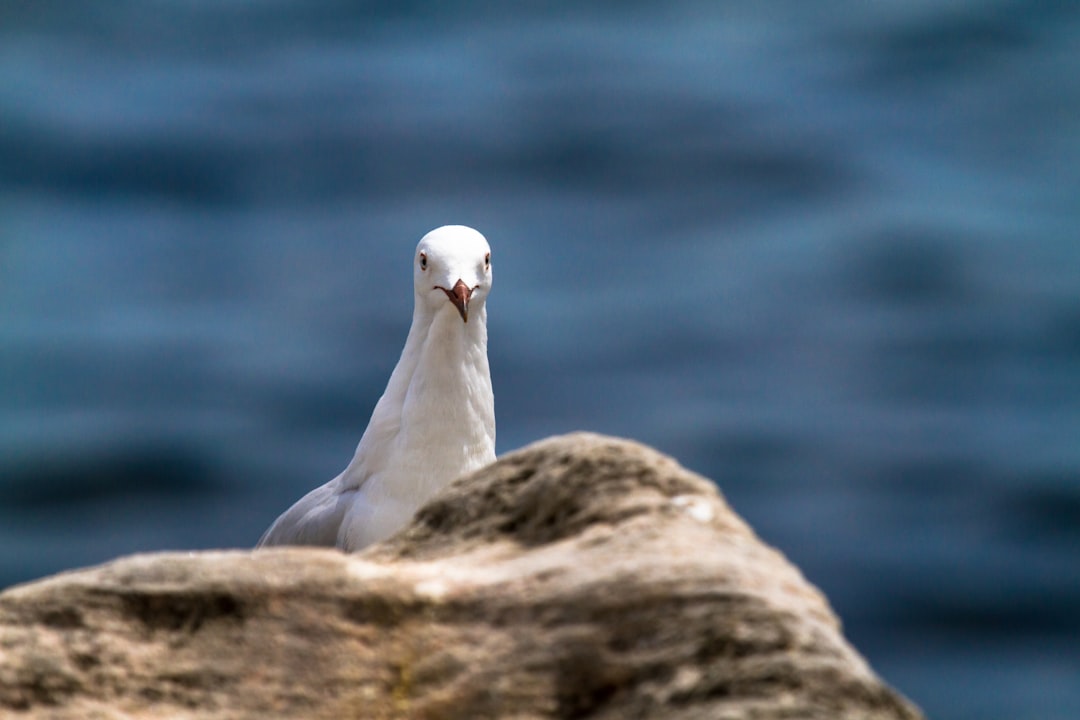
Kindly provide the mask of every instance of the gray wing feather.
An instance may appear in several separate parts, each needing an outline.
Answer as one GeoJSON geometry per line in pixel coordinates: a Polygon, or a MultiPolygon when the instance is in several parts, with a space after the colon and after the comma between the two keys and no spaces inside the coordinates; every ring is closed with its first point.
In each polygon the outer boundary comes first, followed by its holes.
{"type": "Polygon", "coordinates": [[[337,479],[313,490],[304,496],[278,518],[262,536],[255,547],[283,545],[326,546],[334,547],[337,543],[338,532],[355,492],[351,490],[343,493],[339,491],[337,479]]]}

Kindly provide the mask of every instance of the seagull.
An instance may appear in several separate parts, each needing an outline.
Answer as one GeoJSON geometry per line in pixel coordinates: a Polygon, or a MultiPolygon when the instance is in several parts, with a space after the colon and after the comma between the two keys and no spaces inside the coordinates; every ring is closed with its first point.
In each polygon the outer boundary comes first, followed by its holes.
{"type": "Polygon", "coordinates": [[[492,284],[491,250],[484,236],[470,227],[451,225],[432,230],[419,241],[413,260],[415,302],[412,323],[402,353],[349,464],[336,478],[304,495],[265,531],[256,547],[283,545],[335,546],[349,553],[384,539],[403,528],[421,505],[455,478],[495,461],[494,399],[487,354],[486,299],[492,284]]]}

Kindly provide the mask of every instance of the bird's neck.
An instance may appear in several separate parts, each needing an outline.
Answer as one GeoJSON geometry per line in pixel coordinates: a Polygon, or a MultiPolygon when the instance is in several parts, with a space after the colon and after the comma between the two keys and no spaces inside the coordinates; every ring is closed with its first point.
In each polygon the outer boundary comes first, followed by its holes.
{"type": "Polygon", "coordinates": [[[494,460],[495,425],[493,396],[487,354],[486,309],[481,305],[470,309],[470,319],[466,324],[452,307],[432,314],[424,308],[417,309],[402,355],[376,408],[354,459],[354,465],[364,456],[371,457],[373,448],[393,444],[396,458],[413,458],[422,474],[437,470],[423,467],[428,457],[439,464],[438,472],[450,477],[432,477],[431,481],[440,485],[494,460]]]}

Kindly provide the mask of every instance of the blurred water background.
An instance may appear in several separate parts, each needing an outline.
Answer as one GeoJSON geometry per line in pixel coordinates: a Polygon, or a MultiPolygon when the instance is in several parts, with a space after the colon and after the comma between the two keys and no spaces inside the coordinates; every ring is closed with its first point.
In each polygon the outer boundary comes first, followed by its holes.
{"type": "Polygon", "coordinates": [[[41,0],[0,4],[0,587],[138,551],[251,546],[275,515],[346,464],[401,349],[411,316],[411,253],[421,234],[443,223],[473,224],[494,246],[495,288],[488,307],[500,453],[549,435],[584,428],[649,442],[718,482],[732,505],[829,595],[854,643],[885,678],[939,719],[1080,718],[1080,51],[1080,2],[579,2],[556,10],[545,4],[306,1],[41,0]]]}

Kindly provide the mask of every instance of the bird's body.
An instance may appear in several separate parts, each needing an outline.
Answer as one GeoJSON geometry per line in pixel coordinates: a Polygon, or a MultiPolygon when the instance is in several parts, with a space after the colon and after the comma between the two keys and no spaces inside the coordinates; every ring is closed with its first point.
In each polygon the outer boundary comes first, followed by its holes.
{"type": "Polygon", "coordinates": [[[352,551],[383,539],[405,526],[418,508],[451,480],[494,461],[495,432],[494,401],[487,356],[486,297],[491,285],[490,250],[482,234],[462,226],[446,226],[428,233],[418,245],[414,265],[415,306],[412,324],[403,352],[350,463],[340,475],[304,496],[273,523],[260,540],[258,545],[326,545],[352,551]]]}

